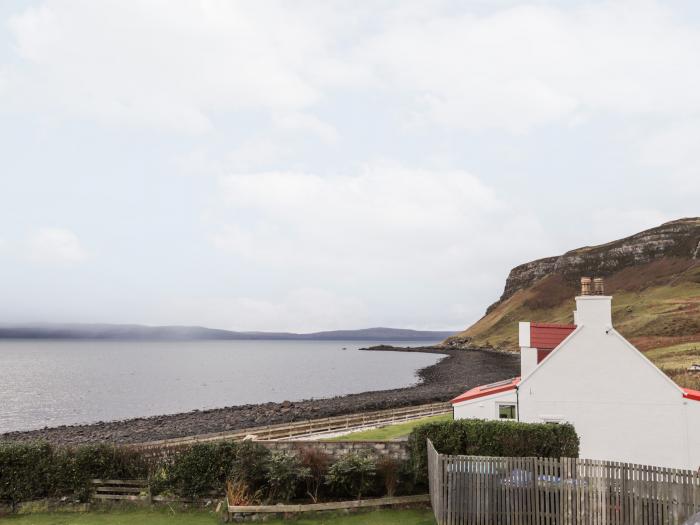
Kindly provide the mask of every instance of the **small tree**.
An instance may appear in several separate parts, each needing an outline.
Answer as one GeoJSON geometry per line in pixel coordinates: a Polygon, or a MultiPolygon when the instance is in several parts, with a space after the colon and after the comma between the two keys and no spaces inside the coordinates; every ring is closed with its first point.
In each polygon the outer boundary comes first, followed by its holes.
{"type": "Polygon", "coordinates": [[[237,481],[243,481],[253,493],[263,488],[266,482],[267,463],[270,457],[270,451],[262,445],[251,441],[244,441],[238,445],[235,458],[228,478],[237,481]]]}
{"type": "Polygon", "coordinates": [[[376,472],[376,468],[373,459],[364,454],[348,453],[332,465],[329,469],[326,478],[326,482],[335,491],[339,493],[355,496],[360,500],[363,494],[372,487],[376,472]]]}
{"type": "Polygon", "coordinates": [[[397,460],[391,457],[385,456],[378,461],[376,466],[377,472],[383,484],[388,497],[393,497],[396,493],[400,475],[401,463],[397,460]]]}
{"type": "Polygon", "coordinates": [[[306,447],[300,451],[300,460],[302,465],[308,469],[308,474],[305,479],[306,483],[307,493],[315,504],[318,500],[319,492],[327,472],[330,461],[330,456],[321,450],[313,447],[306,447]]]}

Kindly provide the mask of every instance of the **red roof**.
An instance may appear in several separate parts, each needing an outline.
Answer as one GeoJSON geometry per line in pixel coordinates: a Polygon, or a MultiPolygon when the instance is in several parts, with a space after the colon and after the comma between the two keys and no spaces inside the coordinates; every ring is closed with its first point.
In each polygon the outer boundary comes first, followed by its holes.
{"type": "Polygon", "coordinates": [[[683,397],[689,399],[693,400],[700,401],[700,391],[686,388],[683,388],[683,397]]]}
{"type": "Polygon", "coordinates": [[[576,325],[570,324],[533,323],[530,323],[530,347],[545,350],[550,350],[555,348],[576,329],[576,325]]]}
{"type": "Polygon", "coordinates": [[[520,377],[509,379],[485,385],[475,387],[455,398],[450,402],[453,404],[468,400],[474,399],[499,393],[515,389],[520,381],[520,377]]]}

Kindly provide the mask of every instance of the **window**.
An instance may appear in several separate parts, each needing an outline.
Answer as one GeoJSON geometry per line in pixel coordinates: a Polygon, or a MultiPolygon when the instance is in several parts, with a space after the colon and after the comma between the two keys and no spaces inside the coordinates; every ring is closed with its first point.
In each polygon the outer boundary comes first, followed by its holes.
{"type": "Polygon", "coordinates": [[[498,415],[499,419],[516,419],[516,404],[499,404],[498,409],[498,415]]]}

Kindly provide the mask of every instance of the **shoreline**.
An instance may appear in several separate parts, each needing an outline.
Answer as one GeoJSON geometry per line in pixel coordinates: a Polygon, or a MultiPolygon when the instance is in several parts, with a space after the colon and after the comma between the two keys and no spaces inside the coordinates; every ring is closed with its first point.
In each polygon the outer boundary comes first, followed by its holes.
{"type": "Polygon", "coordinates": [[[486,350],[457,350],[433,346],[425,347],[395,347],[381,345],[362,349],[366,351],[391,351],[441,354],[447,356],[436,363],[417,371],[418,383],[410,387],[366,392],[326,398],[241,405],[171,414],[78,425],[66,425],[35,430],[10,432],[0,435],[0,441],[46,440],[54,444],[71,445],[86,443],[104,443],[129,444],[209,433],[239,430],[251,427],[329,417],[366,411],[380,410],[448,400],[474,386],[512,377],[518,373],[519,361],[517,355],[486,350]]]}

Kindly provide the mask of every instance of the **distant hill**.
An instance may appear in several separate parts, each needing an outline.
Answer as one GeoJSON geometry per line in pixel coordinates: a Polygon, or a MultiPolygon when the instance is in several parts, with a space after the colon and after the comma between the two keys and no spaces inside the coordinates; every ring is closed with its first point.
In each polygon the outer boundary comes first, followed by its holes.
{"type": "Polygon", "coordinates": [[[558,256],[537,260],[515,267],[508,276],[502,296],[486,310],[485,316],[461,333],[447,339],[444,344],[465,348],[488,347],[509,351],[518,351],[517,321],[573,322],[574,297],[578,294],[580,276],[605,276],[606,294],[613,295],[613,321],[619,331],[677,381],[693,387],[700,387],[700,377],[684,372],[691,363],[700,363],[700,218],[687,218],[664,224],[623,239],[596,246],[579,248],[558,256]]]}
{"type": "Polygon", "coordinates": [[[203,340],[347,340],[370,341],[439,341],[454,334],[446,331],[422,331],[381,327],[353,330],[339,330],[302,334],[279,332],[240,332],[192,326],[149,326],[124,324],[32,324],[30,325],[0,325],[0,339],[72,339],[182,341],[203,340]]]}

